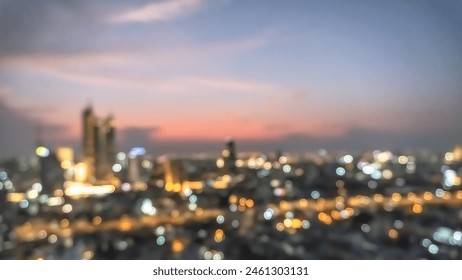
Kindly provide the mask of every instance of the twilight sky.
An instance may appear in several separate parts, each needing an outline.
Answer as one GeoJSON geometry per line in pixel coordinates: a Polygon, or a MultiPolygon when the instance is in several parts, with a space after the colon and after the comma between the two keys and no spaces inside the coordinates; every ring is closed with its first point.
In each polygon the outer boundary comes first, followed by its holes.
{"type": "Polygon", "coordinates": [[[32,150],[37,127],[41,125],[43,142],[49,146],[67,145],[80,146],[81,112],[90,102],[98,115],[114,114],[116,120],[120,150],[125,150],[134,145],[145,145],[152,153],[177,152],[218,152],[226,136],[236,139],[238,149],[270,151],[280,148],[290,151],[315,149],[426,148],[445,150],[462,141],[462,0],[386,0],[381,1],[309,0],[140,0],[132,1],[110,0],[0,0],[0,158],[25,154],[32,150]]]}

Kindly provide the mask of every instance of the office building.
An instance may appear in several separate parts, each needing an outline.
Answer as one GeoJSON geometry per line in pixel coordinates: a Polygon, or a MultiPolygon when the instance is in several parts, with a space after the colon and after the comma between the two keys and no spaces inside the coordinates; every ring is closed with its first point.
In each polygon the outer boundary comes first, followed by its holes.
{"type": "Polygon", "coordinates": [[[83,113],[83,148],[84,160],[87,170],[86,174],[88,182],[92,183],[110,180],[113,176],[112,169],[115,157],[115,130],[113,117],[111,116],[104,119],[100,119],[95,116],[91,107],[87,107],[83,113]]]}

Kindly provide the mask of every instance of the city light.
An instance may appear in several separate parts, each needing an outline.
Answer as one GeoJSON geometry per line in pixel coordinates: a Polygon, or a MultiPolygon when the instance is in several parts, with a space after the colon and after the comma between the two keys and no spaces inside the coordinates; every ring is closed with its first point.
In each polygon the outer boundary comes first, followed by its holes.
{"type": "Polygon", "coordinates": [[[152,256],[175,259],[186,257],[215,260],[247,257],[240,249],[248,246],[252,253],[262,258],[268,255],[289,259],[313,250],[312,256],[326,257],[343,256],[347,258],[384,256],[380,251],[395,250],[400,257],[444,258],[451,249],[462,247],[462,229],[446,221],[458,219],[457,207],[462,199],[460,155],[454,152],[425,156],[409,152],[400,155],[387,151],[367,151],[361,154],[330,153],[325,149],[314,157],[288,153],[238,153],[229,142],[213,156],[154,156],[141,147],[132,148],[129,153],[117,152],[112,148],[115,138],[112,116],[101,120],[87,110],[83,118],[87,129],[83,156],[77,156],[74,162],[74,149],[60,148],[55,151],[40,146],[26,168],[11,172],[0,166],[0,199],[4,195],[4,202],[0,206],[10,210],[0,216],[0,225],[9,232],[2,243],[13,248],[23,248],[29,243],[37,247],[30,251],[12,251],[26,258],[63,258],[73,250],[75,258],[88,260],[106,258],[109,253],[121,257],[152,250],[152,256]],[[436,222],[423,231],[417,231],[427,220],[444,221],[455,228],[436,227],[436,222]],[[311,244],[319,244],[323,249],[335,244],[331,255],[311,244]],[[409,249],[400,250],[401,242],[409,242],[409,249]],[[283,239],[286,244],[281,248],[265,244],[279,244],[283,239]],[[22,179],[23,171],[32,174],[22,179]],[[355,249],[346,245],[358,242],[355,249]],[[95,139],[104,141],[103,147],[95,139]]]}
{"type": "Polygon", "coordinates": [[[50,153],[49,149],[48,149],[45,147],[41,146],[36,148],[36,155],[40,157],[44,157],[42,158],[48,157],[50,153]]]}
{"type": "Polygon", "coordinates": [[[180,252],[184,250],[184,243],[180,240],[174,240],[172,243],[172,250],[175,254],[176,253],[180,252]]]}
{"type": "Polygon", "coordinates": [[[388,236],[392,239],[397,239],[399,235],[398,231],[394,229],[390,229],[388,232],[388,236]]]}

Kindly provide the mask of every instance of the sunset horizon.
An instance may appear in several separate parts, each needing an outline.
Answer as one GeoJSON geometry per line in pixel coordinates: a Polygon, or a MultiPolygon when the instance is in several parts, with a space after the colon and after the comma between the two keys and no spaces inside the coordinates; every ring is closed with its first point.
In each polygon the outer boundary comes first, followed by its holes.
{"type": "MultiPolygon", "coordinates": [[[[187,150],[187,142],[192,142],[190,153],[198,152],[194,142],[219,143],[230,137],[250,148],[261,146],[266,150],[279,148],[291,151],[303,151],[300,138],[305,138],[306,150],[326,148],[363,150],[372,147],[392,149],[428,149],[447,150],[462,142],[461,106],[462,40],[458,31],[460,4],[456,0],[436,4],[432,1],[414,2],[394,1],[353,5],[339,1],[295,1],[285,4],[274,2],[268,3],[198,0],[110,2],[93,3],[89,1],[55,3],[51,0],[41,0],[25,6],[22,1],[2,2],[0,32],[5,34],[0,51],[0,99],[2,138],[0,144],[0,158],[11,157],[33,149],[37,128],[41,126],[43,142],[49,146],[70,145],[77,146],[81,132],[80,117],[82,109],[91,104],[99,115],[114,115],[121,148],[126,150],[131,145],[151,146],[154,154],[172,151],[175,142],[180,150],[187,150]]],[[[207,152],[215,150],[218,145],[212,145],[207,152]]]]}

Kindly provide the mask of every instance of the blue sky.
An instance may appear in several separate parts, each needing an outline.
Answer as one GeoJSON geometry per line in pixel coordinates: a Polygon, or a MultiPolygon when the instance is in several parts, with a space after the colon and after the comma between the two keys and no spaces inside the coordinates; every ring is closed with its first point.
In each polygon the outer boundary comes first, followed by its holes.
{"type": "Polygon", "coordinates": [[[128,132],[139,131],[138,144],[151,147],[156,152],[183,150],[208,149],[202,143],[220,143],[227,137],[234,137],[249,149],[256,147],[279,148],[302,150],[304,144],[294,144],[294,139],[303,139],[307,149],[327,147],[334,149],[393,148],[418,148],[447,149],[462,141],[462,16],[462,1],[403,1],[314,1],[310,0],[266,1],[209,0],[111,1],[3,0],[0,4],[0,102],[4,109],[0,125],[5,135],[0,143],[0,155],[9,156],[25,152],[31,144],[31,140],[17,141],[11,139],[33,139],[33,128],[40,123],[48,132],[44,136],[50,145],[77,143],[80,133],[80,111],[91,102],[99,115],[115,114],[122,148],[128,148],[135,137],[128,132]]]}

